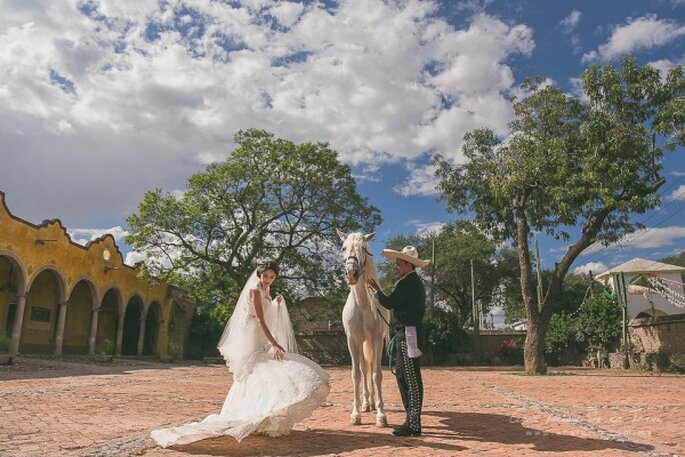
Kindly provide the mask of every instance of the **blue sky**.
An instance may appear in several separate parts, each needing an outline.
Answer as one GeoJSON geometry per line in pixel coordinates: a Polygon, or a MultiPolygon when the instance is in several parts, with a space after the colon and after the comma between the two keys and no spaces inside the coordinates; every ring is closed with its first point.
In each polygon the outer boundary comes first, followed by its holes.
{"type": "MultiPolygon", "coordinates": [[[[378,253],[389,236],[426,230],[454,219],[434,194],[435,182],[429,162],[436,151],[456,163],[464,160],[459,151],[464,132],[486,126],[503,135],[512,114],[507,98],[525,76],[543,75],[568,93],[578,94],[577,78],[589,63],[615,62],[626,52],[663,70],[685,63],[685,0],[535,1],[392,1],[360,0],[313,2],[270,1],[36,0],[0,0],[0,186],[13,213],[34,223],[59,217],[75,239],[83,243],[108,231],[121,241],[126,232],[125,217],[135,210],[145,190],[157,187],[182,192],[187,177],[212,162],[223,160],[234,147],[232,137],[239,128],[263,128],[294,141],[328,141],[353,168],[360,192],[381,210],[384,219],[372,248],[378,253]]],[[[649,229],[622,241],[622,247],[597,249],[579,258],[573,268],[600,271],[637,256],[654,260],[685,249],[685,162],[682,149],[665,157],[664,207],[638,217],[649,229]]],[[[567,247],[563,242],[540,238],[543,263],[551,266],[567,247]]],[[[122,245],[130,263],[140,258],[122,245]]]]}

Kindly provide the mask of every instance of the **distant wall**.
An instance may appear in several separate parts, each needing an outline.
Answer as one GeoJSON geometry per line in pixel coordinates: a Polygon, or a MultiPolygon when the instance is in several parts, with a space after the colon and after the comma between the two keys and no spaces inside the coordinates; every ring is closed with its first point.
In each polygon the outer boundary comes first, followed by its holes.
{"type": "Polygon", "coordinates": [[[299,334],[296,336],[299,352],[309,358],[322,365],[349,365],[351,362],[347,345],[346,337],[344,331],[315,331],[315,332],[299,334]]]}
{"type": "Polygon", "coordinates": [[[628,326],[630,342],[634,345],[636,352],[671,354],[685,352],[685,314],[677,314],[675,315],[636,319],[629,321],[628,326]]]}

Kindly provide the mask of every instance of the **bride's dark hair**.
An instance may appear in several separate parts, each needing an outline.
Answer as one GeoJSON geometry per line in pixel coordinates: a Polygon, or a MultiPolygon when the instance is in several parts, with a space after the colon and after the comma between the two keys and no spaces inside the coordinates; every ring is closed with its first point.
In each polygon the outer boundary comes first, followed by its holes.
{"type": "Polygon", "coordinates": [[[257,276],[260,277],[264,271],[269,270],[273,271],[276,275],[277,276],[279,276],[279,269],[277,264],[271,261],[266,261],[258,265],[256,270],[257,276]]]}

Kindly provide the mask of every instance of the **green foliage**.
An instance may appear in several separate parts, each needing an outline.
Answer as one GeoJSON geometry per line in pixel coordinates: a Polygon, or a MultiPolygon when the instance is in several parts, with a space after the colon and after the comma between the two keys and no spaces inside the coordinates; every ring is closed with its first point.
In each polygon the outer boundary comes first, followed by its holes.
{"type": "Polygon", "coordinates": [[[685,373],[685,352],[673,353],[675,354],[670,355],[669,360],[669,366],[670,364],[669,370],[673,372],[681,373],[685,373]]]}
{"type": "MultiPolygon", "coordinates": [[[[588,275],[582,274],[572,274],[565,277],[562,283],[560,292],[555,307],[555,313],[564,312],[568,314],[573,314],[579,309],[583,300],[590,288],[597,287],[590,279],[588,275]]],[[[525,317],[525,309],[522,301],[520,283],[514,280],[507,285],[504,291],[505,295],[505,322],[510,323],[517,322],[525,317]]],[[[553,271],[549,270],[543,270],[541,276],[542,276],[543,290],[545,290],[551,282],[553,271]]],[[[537,280],[533,279],[533,288],[537,287],[537,280]]]]}
{"type": "Polygon", "coordinates": [[[242,285],[259,261],[268,258],[280,264],[283,280],[298,284],[298,289],[311,294],[323,294],[342,280],[338,259],[333,253],[339,241],[334,229],[371,231],[381,220],[378,209],[358,194],[349,166],[339,162],[337,154],[324,143],[295,144],[264,131],[252,129],[238,132],[234,138],[238,146],[225,162],[209,165],[206,170],[195,174],[188,179],[186,191],[180,198],[156,188],[147,192],[136,213],[127,219],[131,231],[126,241],[136,249],[147,254],[147,266],[153,274],[192,276],[197,269],[213,265],[222,268],[235,284],[242,285]]]}
{"type": "Polygon", "coordinates": [[[446,360],[463,346],[467,339],[467,334],[462,328],[455,312],[447,310],[437,307],[429,306],[425,314],[424,325],[426,343],[432,354],[435,362],[441,363],[446,360]]]}
{"type": "Polygon", "coordinates": [[[11,347],[11,340],[8,336],[3,334],[4,335],[0,335],[0,352],[9,352],[9,351],[11,347]]]}
{"type": "Polygon", "coordinates": [[[582,304],[579,313],[579,317],[580,327],[579,332],[583,341],[587,342],[591,349],[607,351],[610,345],[616,342],[621,335],[622,327],[622,312],[620,306],[608,293],[595,294],[586,298],[582,304]]]}
{"type": "Polygon", "coordinates": [[[99,354],[108,355],[112,355],[114,352],[115,345],[113,341],[110,339],[104,339],[99,342],[97,346],[97,353],[99,354]]]}
{"type": "MultiPolygon", "coordinates": [[[[498,241],[512,240],[517,250],[518,266],[522,284],[521,297],[528,316],[540,314],[541,319],[530,319],[529,333],[539,340],[544,334],[560,295],[562,282],[575,259],[594,242],[611,243],[642,227],[633,216],[658,206],[660,198],[657,192],[662,172],[663,153],[685,143],[685,80],[682,67],[674,67],[663,80],[657,70],[647,65],[639,66],[633,57],[625,57],[618,69],[611,64],[590,66],[582,74],[583,97],[575,98],[540,78],[528,79],[521,87],[521,97],[513,100],[515,118],[510,125],[510,135],[500,139],[489,129],[476,129],[465,134],[462,152],[467,160],[455,164],[438,155],[434,160],[440,182],[438,187],[450,210],[465,214],[473,214],[477,225],[498,241]],[[569,247],[555,267],[541,309],[537,304],[529,242],[533,231],[570,241],[569,227],[580,227],[580,238],[569,243],[569,247]]],[[[537,352],[526,356],[527,370],[546,371],[541,342],[531,340],[530,349],[537,352]]]]}
{"type": "Polygon", "coordinates": [[[579,344],[579,336],[576,321],[564,312],[552,316],[548,330],[545,339],[545,354],[550,364],[555,365],[559,363],[562,359],[564,354],[571,350],[576,348],[579,344]]]}

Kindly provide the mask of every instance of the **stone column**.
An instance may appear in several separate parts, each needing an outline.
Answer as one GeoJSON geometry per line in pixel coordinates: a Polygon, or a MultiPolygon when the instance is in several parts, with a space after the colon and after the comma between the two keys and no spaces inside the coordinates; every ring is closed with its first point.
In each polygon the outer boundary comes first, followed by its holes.
{"type": "Polygon", "coordinates": [[[89,336],[88,345],[88,355],[95,355],[95,349],[99,316],[99,307],[95,307],[92,311],[91,319],[89,336]]]}
{"type": "Polygon", "coordinates": [[[115,356],[121,356],[121,352],[123,339],[123,332],[124,328],[125,312],[119,314],[115,346],[115,356]]]}
{"type": "Polygon", "coordinates": [[[59,304],[59,311],[56,331],[55,340],[54,355],[62,355],[64,330],[66,318],[67,306],[67,301],[59,304]]]}
{"type": "Polygon", "coordinates": [[[11,338],[11,352],[13,355],[17,355],[19,351],[20,342],[23,325],[24,315],[25,313],[26,297],[23,293],[18,296],[17,301],[17,306],[15,314],[11,338]]]}
{"type": "Polygon", "coordinates": [[[142,356],[143,352],[145,333],[145,329],[146,319],[144,316],[140,321],[139,333],[138,337],[137,356],[142,356]]]}

